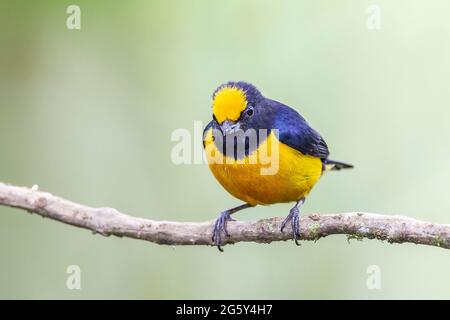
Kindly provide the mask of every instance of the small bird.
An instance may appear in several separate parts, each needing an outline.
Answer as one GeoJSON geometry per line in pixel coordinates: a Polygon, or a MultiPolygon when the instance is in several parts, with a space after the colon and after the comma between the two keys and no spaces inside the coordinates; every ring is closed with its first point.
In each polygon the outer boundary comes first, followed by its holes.
{"type": "Polygon", "coordinates": [[[212,107],[213,119],[205,128],[203,134],[203,144],[210,169],[221,185],[232,195],[245,203],[239,206],[223,211],[215,222],[212,237],[215,246],[222,252],[222,233],[228,237],[227,222],[234,220],[230,215],[240,210],[258,205],[268,205],[278,203],[296,202],[281,225],[282,232],[287,224],[291,222],[292,236],[297,246],[300,235],[299,220],[299,209],[315,184],[325,171],[353,168],[352,165],[328,159],[329,151],[326,143],[320,134],[312,128],[300,114],[289,106],[263,96],[254,85],[240,81],[222,84],[214,92],[212,98],[212,107]]]}

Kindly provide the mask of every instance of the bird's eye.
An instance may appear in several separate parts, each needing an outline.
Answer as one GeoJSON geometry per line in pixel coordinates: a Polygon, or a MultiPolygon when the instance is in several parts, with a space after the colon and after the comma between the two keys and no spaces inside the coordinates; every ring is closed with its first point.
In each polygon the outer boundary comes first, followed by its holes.
{"type": "Polygon", "coordinates": [[[248,116],[252,116],[254,113],[254,111],[252,107],[250,107],[246,112],[246,113],[248,116]]]}

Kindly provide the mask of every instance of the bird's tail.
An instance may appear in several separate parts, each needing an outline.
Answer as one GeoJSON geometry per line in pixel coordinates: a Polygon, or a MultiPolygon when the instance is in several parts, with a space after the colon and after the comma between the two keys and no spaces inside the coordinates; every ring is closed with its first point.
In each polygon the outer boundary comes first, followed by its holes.
{"type": "Polygon", "coordinates": [[[337,170],[345,169],[349,169],[354,167],[353,165],[327,159],[325,159],[324,161],[323,159],[324,171],[337,170]]]}

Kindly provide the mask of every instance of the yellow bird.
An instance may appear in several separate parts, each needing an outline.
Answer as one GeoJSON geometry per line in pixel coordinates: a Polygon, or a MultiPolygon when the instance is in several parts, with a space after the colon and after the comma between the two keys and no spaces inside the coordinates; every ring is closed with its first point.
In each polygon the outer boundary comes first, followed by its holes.
{"type": "Polygon", "coordinates": [[[228,237],[227,222],[233,220],[230,215],[240,210],[258,205],[267,205],[276,203],[297,202],[281,225],[281,232],[290,221],[292,228],[293,238],[298,246],[299,232],[299,208],[324,171],[352,168],[352,165],[327,159],[329,154],[327,145],[319,133],[313,129],[297,111],[279,102],[266,98],[251,84],[244,82],[229,82],[218,87],[213,94],[212,105],[213,119],[206,127],[203,134],[203,144],[210,169],[217,180],[232,195],[246,203],[222,212],[215,222],[212,239],[221,252],[222,232],[228,237]]]}

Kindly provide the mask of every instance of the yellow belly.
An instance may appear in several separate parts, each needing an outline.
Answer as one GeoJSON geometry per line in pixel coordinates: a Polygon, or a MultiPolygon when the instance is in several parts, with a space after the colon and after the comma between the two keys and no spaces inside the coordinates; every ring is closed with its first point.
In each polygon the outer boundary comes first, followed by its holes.
{"type": "MultiPolygon", "coordinates": [[[[235,197],[243,201],[252,205],[260,204],[265,205],[269,204],[296,201],[304,197],[309,193],[320,177],[322,173],[322,161],[318,158],[303,154],[296,150],[278,141],[276,137],[273,133],[258,147],[258,152],[272,156],[271,152],[274,141],[278,146],[278,157],[277,170],[267,174],[260,171],[268,168],[267,159],[254,161],[255,158],[250,159],[252,155],[240,160],[223,156],[214,144],[212,137],[212,130],[205,135],[205,150],[210,169],[215,177],[226,190],[235,197]],[[217,161],[219,153],[223,157],[223,161],[217,161]]],[[[273,159],[277,159],[274,155],[273,159]]]]}

